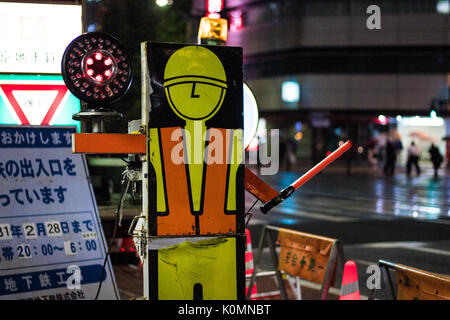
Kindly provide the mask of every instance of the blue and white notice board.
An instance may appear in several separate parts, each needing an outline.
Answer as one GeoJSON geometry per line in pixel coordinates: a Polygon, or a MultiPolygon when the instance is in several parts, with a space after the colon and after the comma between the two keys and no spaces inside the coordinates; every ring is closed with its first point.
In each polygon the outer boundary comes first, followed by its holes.
{"type": "MultiPolygon", "coordinates": [[[[71,153],[71,136],[76,127],[35,126],[0,126],[0,299],[73,300],[94,299],[98,289],[107,248],[92,187],[88,180],[89,175],[84,155],[71,153]]],[[[99,299],[120,299],[111,263],[109,260],[104,271],[99,299]]]]}

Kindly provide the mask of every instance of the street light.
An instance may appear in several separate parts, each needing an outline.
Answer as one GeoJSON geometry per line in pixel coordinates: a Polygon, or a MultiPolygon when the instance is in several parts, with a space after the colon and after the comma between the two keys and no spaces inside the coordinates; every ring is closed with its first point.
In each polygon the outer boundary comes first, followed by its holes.
{"type": "Polygon", "coordinates": [[[123,115],[107,106],[116,101],[126,94],[132,82],[132,74],[131,61],[126,51],[117,39],[109,35],[98,32],[93,32],[84,34],[74,39],[67,47],[63,55],[62,62],[62,74],[64,82],[70,91],[79,99],[84,102],[81,111],[71,117],[76,120],[92,122],[92,130],[95,132],[102,132],[104,121],[120,119],[123,115]]]}
{"type": "Polygon", "coordinates": [[[156,4],[160,7],[164,7],[165,6],[170,5],[174,2],[171,0],[156,0],[156,4]]]}

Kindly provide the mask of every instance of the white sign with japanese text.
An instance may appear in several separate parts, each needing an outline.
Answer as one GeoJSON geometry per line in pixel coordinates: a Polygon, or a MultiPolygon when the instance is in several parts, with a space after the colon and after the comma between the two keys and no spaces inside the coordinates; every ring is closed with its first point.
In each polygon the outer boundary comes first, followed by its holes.
{"type": "Polygon", "coordinates": [[[65,49],[72,39],[80,35],[82,31],[82,5],[52,4],[8,2],[1,2],[0,7],[0,49],[0,73],[20,72],[29,73],[61,73],[61,60],[65,49]]]}
{"type": "Polygon", "coordinates": [[[71,153],[71,135],[76,131],[73,127],[26,126],[0,126],[0,299],[35,299],[66,300],[93,299],[97,292],[99,281],[103,281],[99,299],[120,299],[110,261],[109,260],[103,273],[102,269],[107,249],[92,188],[89,182],[85,156],[71,153]]]}

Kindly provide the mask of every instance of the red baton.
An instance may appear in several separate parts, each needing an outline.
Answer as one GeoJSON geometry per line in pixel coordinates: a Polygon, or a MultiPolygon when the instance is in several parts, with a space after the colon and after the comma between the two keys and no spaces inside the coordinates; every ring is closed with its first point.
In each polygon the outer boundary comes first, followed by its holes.
{"type": "Polygon", "coordinates": [[[347,141],[332,153],[330,154],[320,162],[286,188],[281,191],[278,196],[266,203],[260,209],[264,214],[290,196],[292,193],[322,170],[331,163],[338,158],[349,149],[352,145],[350,141],[347,141]]]}

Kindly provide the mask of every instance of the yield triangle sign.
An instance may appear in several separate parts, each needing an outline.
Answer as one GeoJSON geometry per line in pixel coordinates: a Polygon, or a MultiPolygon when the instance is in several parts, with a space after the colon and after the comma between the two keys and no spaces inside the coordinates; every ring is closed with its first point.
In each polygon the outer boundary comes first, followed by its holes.
{"type": "Polygon", "coordinates": [[[22,125],[27,125],[31,124],[38,125],[49,125],[53,117],[60,106],[68,90],[64,84],[24,84],[0,83],[0,89],[3,93],[11,107],[17,116],[22,125]]]}

